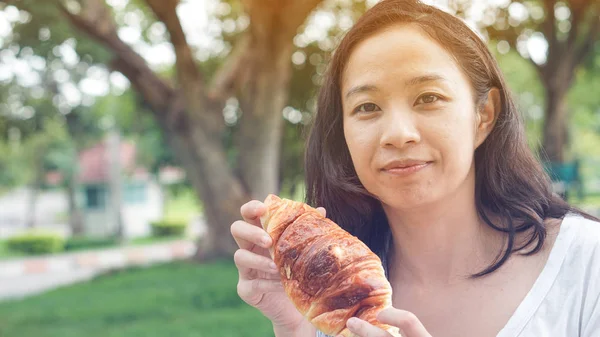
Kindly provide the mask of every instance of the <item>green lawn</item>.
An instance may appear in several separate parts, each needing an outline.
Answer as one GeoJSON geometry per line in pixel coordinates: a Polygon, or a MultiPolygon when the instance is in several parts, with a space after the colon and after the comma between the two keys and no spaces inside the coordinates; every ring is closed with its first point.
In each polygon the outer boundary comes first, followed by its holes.
{"type": "Polygon", "coordinates": [[[270,322],[257,311],[240,300],[236,292],[237,272],[233,263],[227,261],[203,265],[188,263],[173,263],[145,269],[136,269],[105,275],[87,283],[70,286],[24,300],[0,303],[0,336],[7,337],[185,337],[236,337],[273,336],[270,322]]]}

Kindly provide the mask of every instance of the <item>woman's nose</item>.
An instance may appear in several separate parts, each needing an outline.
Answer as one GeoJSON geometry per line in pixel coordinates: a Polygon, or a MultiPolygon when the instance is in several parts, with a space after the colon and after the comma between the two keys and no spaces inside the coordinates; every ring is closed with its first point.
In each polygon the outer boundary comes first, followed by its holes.
{"type": "Polygon", "coordinates": [[[401,148],[409,144],[415,144],[419,142],[421,138],[414,115],[409,111],[401,111],[397,110],[389,113],[387,117],[382,120],[382,130],[380,143],[382,147],[388,147],[392,146],[397,148],[401,148]]]}

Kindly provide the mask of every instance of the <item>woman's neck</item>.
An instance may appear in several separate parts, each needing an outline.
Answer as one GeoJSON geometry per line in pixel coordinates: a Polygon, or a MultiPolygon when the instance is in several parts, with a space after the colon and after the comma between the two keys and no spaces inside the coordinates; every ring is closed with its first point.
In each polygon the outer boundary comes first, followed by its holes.
{"type": "Polygon", "coordinates": [[[476,208],[472,186],[463,186],[459,191],[442,202],[415,210],[397,210],[384,207],[390,226],[393,238],[393,244],[390,254],[390,276],[396,281],[423,286],[448,285],[467,280],[469,276],[481,271],[494,261],[503,245],[503,235],[482,222],[476,208]]]}

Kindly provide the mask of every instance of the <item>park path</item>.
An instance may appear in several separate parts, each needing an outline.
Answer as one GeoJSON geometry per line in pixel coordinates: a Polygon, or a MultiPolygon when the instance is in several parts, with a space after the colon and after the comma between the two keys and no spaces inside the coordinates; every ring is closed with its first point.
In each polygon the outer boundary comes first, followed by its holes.
{"type": "Polygon", "coordinates": [[[35,257],[0,260],[0,301],[10,299],[20,298],[44,292],[62,286],[88,280],[99,274],[109,270],[118,269],[134,266],[144,266],[177,260],[187,259],[195,253],[196,247],[194,242],[189,240],[172,241],[142,245],[102,249],[35,257]]]}

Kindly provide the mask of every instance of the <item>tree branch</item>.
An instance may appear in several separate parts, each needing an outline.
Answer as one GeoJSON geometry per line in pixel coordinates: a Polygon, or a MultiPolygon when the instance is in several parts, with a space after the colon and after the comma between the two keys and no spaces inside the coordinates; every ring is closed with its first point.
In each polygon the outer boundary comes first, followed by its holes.
{"type": "Polygon", "coordinates": [[[581,22],[581,18],[585,15],[585,11],[586,7],[582,6],[582,2],[570,1],[571,18],[570,22],[571,24],[571,28],[568,34],[567,43],[566,41],[567,46],[566,49],[570,49],[574,46],[579,34],[579,30],[581,22]]]}
{"type": "Polygon", "coordinates": [[[289,24],[297,29],[299,27],[304,23],[310,14],[323,0],[293,0],[288,3],[288,7],[285,11],[285,16],[283,17],[289,18],[289,24]]]}
{"type": "Polygon", "coordinates": [[[579,47],[575,52],[576,53],[575,58],[575,65],[579,65],[592,50],[594,46],[600,39],[600,15],[594,13],[592,20],[590,24],[589,33],[587,38],[579,47]]]}
{"type": "MultiPolygon", "coordinates": [[[[241,0],[252,21],[257,22],[272,22],[280,25],[276,28],[285,28],[287,29],[282,36],[293,38],[296,34],[298,28],[304,23],[308,16],[323,0],[241,0]],[[277,20],[273,20],[265,19],[265,17],[270,16],[277,18],[277,20]],[[281,17],[284,18],[285,22],[283,25],[281,17]]],[[[267,33],[268,29],[263,32],[267,33]]]]}
{"type": "MultiPolygon", "coordinates": [[[[114,69],[124,74],[129,80],[139,91],[157,114],[164,113],[165,109],[165,104],[169,102],[168,98],[174,94],[174,89],[152,71],[148,66],[145,60],[128,45],[119,38],[116,31],[116,26],[113,21],[107,8],[99,14],[87,11],[83,8],[81,14],[72,14],[60,1],[56,1],[59,10],[72,24],[76,28],[86,33],[111,51],[116,56],[111,65],[114,69]]],[[[106,6],[101,0],[88,0],[86,4],[94,3],[93,7],[95,11],[102,7],[95,7],[101,5],[106,6]]]]}
{"type": "Polygon", "coordinates": [[[544,21],[542,24],[542,29],[546,39],[548,42],[548,55],[553,55],[556,49],[558,41],[556,31],[556,21],[554,8],[556,0],[543,0],[546,16],[544,21]]]}
{"type": "Polygon", "coordinates": [[[245,35],[235,44],[225,63],[220,67],[215,75],[208,93],[209,99],[216,101],[227,99],[229,97],[234,93],[235,89],[242,85],[245,80],[245,76],[243,76],[243,70],[249,58],[250,48],[250,36],[245,35]]]}
{"type": "Polygon", "coordinates": [[[169,33],[176,55],[176,67],[179,81],[184,89],[193,88],[198,91],[193,94],[195,95],[203,91],[203,79],[196,63],[177,14],[176,10],[179,0],[145,0],[159,20],[164,23],[169,33]]]}
{"type": "Polygon", "coordinates": [[[205,131],[206,131],[218,136],[225,127],[222,111],[218,105],[211,108],[207,98],[207,93],[202,76],[193,56],[192,51],[188,43],[176,10],[179,0],[145,0],[155,14],[165,25],[170,35],[171,42],[174,48],[176,56],[176,64],[178,83],[180,85],[186,105],[188,117],[198,120],[205,131]]]}

